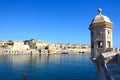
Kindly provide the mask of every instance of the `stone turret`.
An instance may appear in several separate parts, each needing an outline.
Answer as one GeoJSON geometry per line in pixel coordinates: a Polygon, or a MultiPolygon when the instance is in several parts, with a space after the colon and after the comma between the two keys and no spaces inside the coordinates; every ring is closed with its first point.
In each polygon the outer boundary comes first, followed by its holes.
{"type": "Polygon", "coordinates": [[[90,32],[91,36],[91,57],[94,59],[96,59],[100,54],[111,50],[113,46],[112,39],[112,31],[113,25],[109,18],[108,17],[103,15],[102,13],[102,9],[100,7],[98,10],[98,15],[96,16],[95,17],[92,21],[89,27],[90,32]]]}

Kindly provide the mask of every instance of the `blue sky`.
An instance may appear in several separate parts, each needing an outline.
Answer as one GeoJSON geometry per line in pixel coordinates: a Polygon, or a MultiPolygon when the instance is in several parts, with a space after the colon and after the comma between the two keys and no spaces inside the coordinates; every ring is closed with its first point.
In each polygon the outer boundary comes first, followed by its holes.
{"type": "Polygon", "coordinates": [[[72,0],[0,0],[0,40],[24,40],[33,38],[36,39],[54,42],[60,42],[64,43],[68,42],[77,43],[90,43],[90,36],[88,28],[92,20],[97,14],[97,10],[98,8],[102,8],[103,10],[102,14],[103,14],[109,17],[114,24],[113,33],[113,37],[114,47],[120,47],[120,36],[119,38],[120,30],[120,9],[119,11],[120,5],[120,1],[118,0],[72,0]]]}

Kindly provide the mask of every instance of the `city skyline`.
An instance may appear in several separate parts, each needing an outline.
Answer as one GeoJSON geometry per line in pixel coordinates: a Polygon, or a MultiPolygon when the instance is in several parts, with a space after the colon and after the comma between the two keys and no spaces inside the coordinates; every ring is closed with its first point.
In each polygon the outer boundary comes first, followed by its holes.
{"type": "Polygon", "coordinates": [[[114,47],[120,47],[120,40],[119,36],[120,32],[120,11],[117,9],[120,7],[119,3],[120,1],[103,1],[105,0],[98,1],[94,0],[90,1],[86,0],[82,1],[76,0],[9,0],[1,0],[0,3],[0,11],[1,9],[0,18],[0,23],[1,28],[0,35],[0,40],[25,40],[33,38],[34,39],[43,40],[52,42],[73,43],[83,43],[90,44],[90,33],[88,29],[91,22],[94,17],[98,14],[97,11],[98,8],[102,8],[103,9],[102,14],[108,16],[113,23],[114,27],[113,28],[113,43],[114,47]]]}

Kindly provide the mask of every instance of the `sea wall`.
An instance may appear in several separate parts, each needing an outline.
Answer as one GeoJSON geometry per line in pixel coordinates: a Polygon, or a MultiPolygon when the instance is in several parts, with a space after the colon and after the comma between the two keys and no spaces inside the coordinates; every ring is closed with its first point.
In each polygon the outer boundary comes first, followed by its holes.
{"type": "Polygon", "coordinates": [[[113,52],[105,52],[107,53],[102,53],[98,60],[100,65],[101,71],[102,69],[101,73],[102,77],[105,77],[101,80],[120,80],[119,74],[120,76],[120,71],[119,58],[120,58],[118,54],[113,52]]]}

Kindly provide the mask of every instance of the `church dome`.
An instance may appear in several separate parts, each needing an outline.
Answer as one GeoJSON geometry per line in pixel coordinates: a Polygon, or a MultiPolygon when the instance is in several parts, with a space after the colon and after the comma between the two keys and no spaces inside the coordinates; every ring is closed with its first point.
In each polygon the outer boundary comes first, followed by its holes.
{"type": "Polygon", "coordinates": [[[92,21],[91,24],[102,22],[107,22],[112,23],[110,20],[107,16],[101,14],[102,10],[100,7],[98,10],[98,15],[96,16],[95,17],[92,21]]]}

